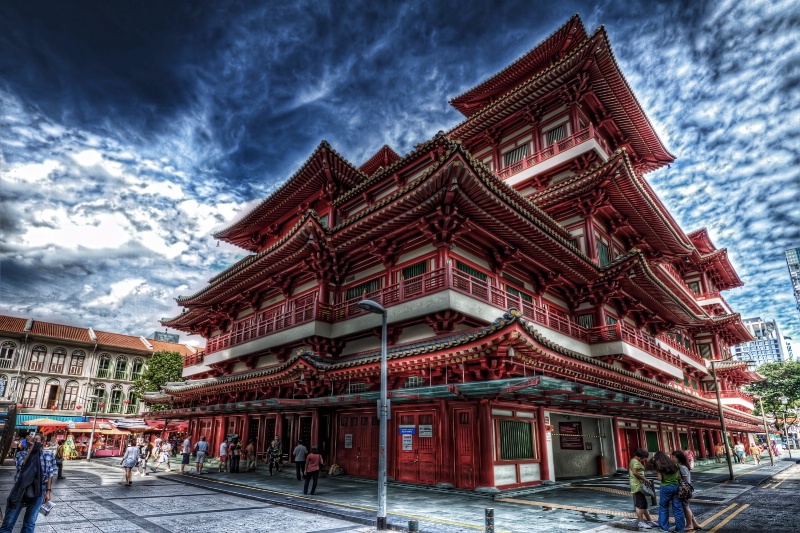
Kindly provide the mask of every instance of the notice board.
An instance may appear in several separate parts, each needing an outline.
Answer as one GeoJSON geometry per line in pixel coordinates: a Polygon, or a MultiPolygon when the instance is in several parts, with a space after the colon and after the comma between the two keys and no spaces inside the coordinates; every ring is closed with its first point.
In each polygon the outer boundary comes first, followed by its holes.
{"type": "Polygon", "coordinates": [[[584,444],[582,432],[582,422],[559,422],[560,445],[561,449],[572,450],[584,450],[584,444]]]}

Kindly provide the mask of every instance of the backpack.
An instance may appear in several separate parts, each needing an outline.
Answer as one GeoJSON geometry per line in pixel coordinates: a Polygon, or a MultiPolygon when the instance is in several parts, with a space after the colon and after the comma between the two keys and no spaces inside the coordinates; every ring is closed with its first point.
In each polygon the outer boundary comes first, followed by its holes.
{"type": "Polygon", "coordinates": [[[681,478],[679,481],[679,487],[677,496],[680,501],[685,502],[692,498],[694,489],[693,485],[681,478]]]}

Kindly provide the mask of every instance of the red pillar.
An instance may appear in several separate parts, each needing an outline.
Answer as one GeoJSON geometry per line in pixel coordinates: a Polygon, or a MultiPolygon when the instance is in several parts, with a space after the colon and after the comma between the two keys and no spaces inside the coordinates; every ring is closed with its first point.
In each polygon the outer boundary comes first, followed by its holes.
{"type": "MultiPolygon", "coordinates": [[[[620,433],[619,425],[617,416],[612,418],[613,430],[613,434],[615,442],[615,451],[617,466],[617,468],[626,468],[627,462],[623,448],[624,443],[620,433]]],[[[631,455],[631,451],[627,450],[629,455],[631,455]]]]}
{"type": "Polygon", "coordinates": [[[278,438],[278,442],[282,445],[284,438],[284,420],[282,412],[276,412],[275,436],[278,438]]]}
{"type": "Polygon", "coordinates": [[[312,410],[311,435],[311,447],[317,447],[318,450],[321,451],[321,447],[319,441],[319,410],[317,409],[312,410]]]}
{"type": "Polygon", "coordinates": [[[225,437],[225,428],[224,417],[220,416],[215,417],[216,431],[213,441],[212,448],[218,454],[219,447],[224,439],[225,437]]]}
{"type": "Polygon", "coordinates": [[[452,424],[448,414],[447,405],[444,400],[439,400],[437,404],[438,431],[439,441],[438,449],[441,450],[442,454],[440,478],[442,483],[450,484],[454,484],[454,462],[452,458],[452,451],[453,451],[451,430],[452,424]]]}
{"type": "Polygon", "coordinates": [[[657,422],[657,429],[658,435],[659,449],[666,452],[669,456],[669,450],[667,450],[668,446],[668,442],[665,442],[663,431],[663,427],[661,422],[657,422]]]}
{"type": "Polygon", "coordinates": [[[707,451],[705,447],[703,429],[697,429],[698,436],[699,450],[700,457],[703,458],[708,457],[707,451]]]}
{"type": "Polygon", "coordinates": [[[241,423],[242,423],[242,442],[245,447],[249,441],[250,436],[249,435],[249,430],[250,414],[243,416],[241,423]]]}
{"type": "Polygon", "coordinates": [[[586,255],[593,260],[597,260],[597,255],[595,235],[593,223],[593,219],[591,215],[588,215],[584,221],[584,238],[586,246],[586,255]]]}
{"type": "Polygon", "coordinates": [[[494,473],[494,452],[493,431],[491,415],[491,405],[489,401],[484,399],[479,401],[479,417],[480,445],[481,466],[479,484],[482,487],[490,488],[495,486],[494,473]]]}
{"type": "Polygon", "coordinates": [[[540,451],[540,478],[542,481],[550,479],[549,462],[549,457],[547,453],[546,427],[544,411],[544,407],[539,406],[537,414],[538,430],[538,443],[540,451]]]}
{"type": "Polygon", "coordinates": [[[643,449],[647,449],[647,443],[644,429],[642,420],[641,419],[638,421],[639,437],[639,444],[643,449]]]}
{"type": "MultiPolygon", "coordinates": [[[[676,440],[676,447],[677,451],[682,449],[680,438],[680,433],[677,423],[674,427],[674,436],[676,440]]],[[[687,448],[691,448],[691,444],[688,442],[691,440],[691,436],[690,431],[687,435],[687,448]]]]}

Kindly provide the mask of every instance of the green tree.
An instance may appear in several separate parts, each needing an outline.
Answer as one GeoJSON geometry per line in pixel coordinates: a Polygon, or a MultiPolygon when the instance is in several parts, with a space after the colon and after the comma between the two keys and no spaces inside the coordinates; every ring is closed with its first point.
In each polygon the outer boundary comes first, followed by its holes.
{"type": "MultiPolygon", "coordinates": [[[[747,387],[747,392],[762,398],[765,413],[777,419],[775,425],[779,432],[783,430],[784,422],[787,417],[790,424],[796,420],[796,408],[800,403],[800,361],[788,361],[784,362],[768,363],[758,367],[758,373],[765,377],[764,381],[751,383],[747,387]],[[781,398],[787,398],[787,404],[782,403],[781,398]]],[[[760,416],[761,412],[758,401],[755,402],[755,414],[760,416]]]]}
{"type": "MultiPolygon", "coordinates": [[[[148,362],[145,369],[140,378],[134,382],[133,391],[139,398],[143,392],[156,392],[160,390],[163,385],[169,382],[184,382],[182,375],[184,358],[179,352],[163,351],[161,352],[155,352],[148,362]]],[[[155,404],[151,406],[151,410],[159,410],[169,407],[161,404],[155,404]]]]}

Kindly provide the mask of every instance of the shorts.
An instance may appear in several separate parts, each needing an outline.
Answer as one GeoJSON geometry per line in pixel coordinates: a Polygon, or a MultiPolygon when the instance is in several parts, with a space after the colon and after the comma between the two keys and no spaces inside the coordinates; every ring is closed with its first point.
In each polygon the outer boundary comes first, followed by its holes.
{"type": "Polygon", "coordinates": [[[182,454],[182,459],[181,464],[186,465],[190,464],[189,463],[190,455],[191,454],[185,453],[182,454]]]}
{"type": "Polygon", "coordinates": [[[219,461],[222,463],[228,462],[227,461],[227,455],[223,455],[219,457],[219,461]]]}
{"type": "Polygon", "coordinates": [[[645,495],[640,492],[633,493],[634,499],[634,504],[636,509],[645,509],[645,510],[649,508],[645,495]]]}
{"type": "Polygon", "coordinates": [[[203,464],[205,460],[206,454],[206,452],[202,451],[197,451],[196,456],[196,460],[195,462],[199,464],[203,464]]]}
{"type": "Polygon", "coordinates": [[[743,453],[745,452],[735,452],[737,453],[737,457],[741,459],[742,458],[743,458],[745,454],[743,453]]]}

